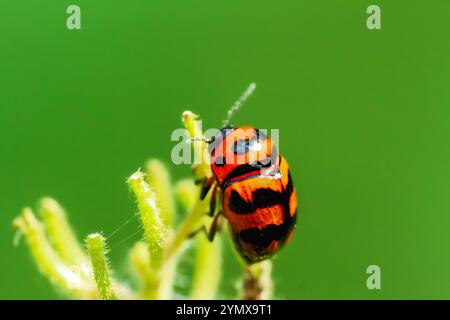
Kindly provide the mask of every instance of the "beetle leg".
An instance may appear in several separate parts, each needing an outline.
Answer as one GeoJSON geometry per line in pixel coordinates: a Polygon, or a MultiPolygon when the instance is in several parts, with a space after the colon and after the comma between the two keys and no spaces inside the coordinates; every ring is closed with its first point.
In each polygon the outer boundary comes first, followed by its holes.
{"type": "Polygon", "coordinates": [[[218,212],[213,218],[209,232],[207,229],[205,225],[204,225],[196,230],[190,234],[189,234],[188,238],[191,238],[195,237],[198,233],[203,232],[211,243],[214,239],[216,232],[220,230],[222,225],[221,220],[222,222],[222,212],[218,212]]]}
{"type": "Polygon", "coordinates": [[[213,190],[211,196],[210,205],[210,209],[208,213],[208,216],[213,217],[216,209],[217,197],[217,185],[213,190]]]}
{"type": "Polygon", "coordinates": [[[207,230],[205,225],[203,225],[203,226],[197,229],[191,233],[189,234],[187,238],[190,239],[195,237],[198,233],[203,232],[206,234],[207,234],[207,230]]]}
{"type": "Polygon", "coordinates": [[[202,188],[200,196],[200,199],[203,200],[206,196],[208,192],[211,188],[215,181],[215,180],[212,176],[211,178],[207,178],[203,179],[202,184],[202,188]]]}
{"type": "Polygon", "coordinates": [[[212,242],[216,233],[216,232],[220,230],[222,225],[222,212],[218,212],[214,217],[210,228],[209,232],[206,233],[206,235],[209,241],[212,242]]]}

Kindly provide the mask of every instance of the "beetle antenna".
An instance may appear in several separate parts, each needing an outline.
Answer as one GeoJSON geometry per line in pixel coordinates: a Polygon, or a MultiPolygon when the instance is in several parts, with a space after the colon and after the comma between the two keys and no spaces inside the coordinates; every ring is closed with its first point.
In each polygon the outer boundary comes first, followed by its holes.
{"type": "Polygon", "coordinates": [[[246,90],[234,104],[228,111],[225,119],[223,122],[223,126],[225,126],[229,125],[230,121],[235,114],[242,106],[245,102],[251,95],[255,89],[256,85],[253,81],[248,87],[246,90]]]}
{"type": "Polygon", "coordinates": [[[190,142],[203,142],[210,143],[212,142],[211,139],[205,138],[200,138],[194,137],[196,138],[190,138],[190,142]]]}

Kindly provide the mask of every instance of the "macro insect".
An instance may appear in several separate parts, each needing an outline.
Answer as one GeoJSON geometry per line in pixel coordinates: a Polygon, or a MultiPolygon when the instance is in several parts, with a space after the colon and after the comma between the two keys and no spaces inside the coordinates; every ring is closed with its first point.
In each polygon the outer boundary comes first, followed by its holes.
{"type": "Polygon", "coordinates": [[[233,106],[229,111],[223,126],[219,133],[207,141],[211,162],[212,177],[199,182],[203,184],[200,196],[202,200],[211,191],[210,216],[214,216],[209,232],[202,226],[211,242],[216,232],[220,228],[222,216],[228,221],[236,249],[242,258],[249,264],[270,258],[292,237],[296,223],[297,205],[297,199],[287,161],[277,151],[270,138],[263,132],[251,126],[234,127],[230,126],[230,120],[255,88],[255,84],[251,84],[247,90],[233,106]],[[216,213],[216,203],[220,197],[222,204],[221,209],[216,213]]]}

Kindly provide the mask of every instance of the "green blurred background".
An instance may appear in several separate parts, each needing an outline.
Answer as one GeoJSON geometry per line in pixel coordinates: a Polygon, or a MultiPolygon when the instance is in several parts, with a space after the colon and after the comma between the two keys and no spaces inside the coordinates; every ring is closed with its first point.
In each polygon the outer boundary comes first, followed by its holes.
{"type": "MultiPolygon", "coordinates": [[[[300,203],[298,231],[291,244],[281,252],[274,262],[277,297],[292,299],[450,298],[450,153],[449,146],[450,124],[450,2],[446,0],[420,1],[267,1],[255,0],[199,1],[85,1],[16,1],[2,1],[0,24],[0,298],[53,299],[61,297],[36,270],[23,241],[14,248],[11,222],[24,206],[34,205],[42,195],[53,196],[65,206],[80,237],[99,230],[109,235],[135,212],[135,206],[124,180],[150,157],[158,157],[170,164],[171,132],[181,126],[180,115],[186,108],[201,114],[206,128],[219,126],[227,109],[252,80],[259,88],[234,120],[235,124],[280,129],[281,150],[291,164],[300,203]],[[66,7],[71,4],[80,5],[82,13],[82,31],[66,30],[66,7]],[[366,9],[369,4],[379,4],[382,11],[382,30],[371,31],[366,28],[366,9]],[[366,286],[366,267],[372,264],[380,265],[382,274],[382,290],[369,291],[366,286]]],[[[126,253],[139,235],[126,239],[139,228],[133,220],[110,240],[112,262],[120,277],[126,275],[126,253]]],[[[229,248],[225,256],[225,274],[221,292],[224,297],[232,297],[241,270],[229,248]]],[[[189,166],[171,166],[174,179],[191,176],[189,166]]]]}

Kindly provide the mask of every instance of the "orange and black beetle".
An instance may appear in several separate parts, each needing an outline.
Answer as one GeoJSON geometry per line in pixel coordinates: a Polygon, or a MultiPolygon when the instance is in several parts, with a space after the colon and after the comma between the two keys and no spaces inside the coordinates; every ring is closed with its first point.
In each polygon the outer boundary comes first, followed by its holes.
{"type": "Polygon", "coordinates": [[[218,226],[219,217],[223,215],[229,222],[235,245],[238,252],[247,263],[254,263],[271,257],[287,242],[292,235],[296,221],[297,199],[287,162],[277,151],[270,138],[261,131],[252,127],[233,128],[227,125],[209,142],[209,150],[211,157],[211,167],[214,177],[204,181],[201,196],[202,200],[213,187],[211,198],[211,214],[214,215],[217,191],[221,191],[223,211],[216,213],[209,236],[211,241],[218,226]]]}

